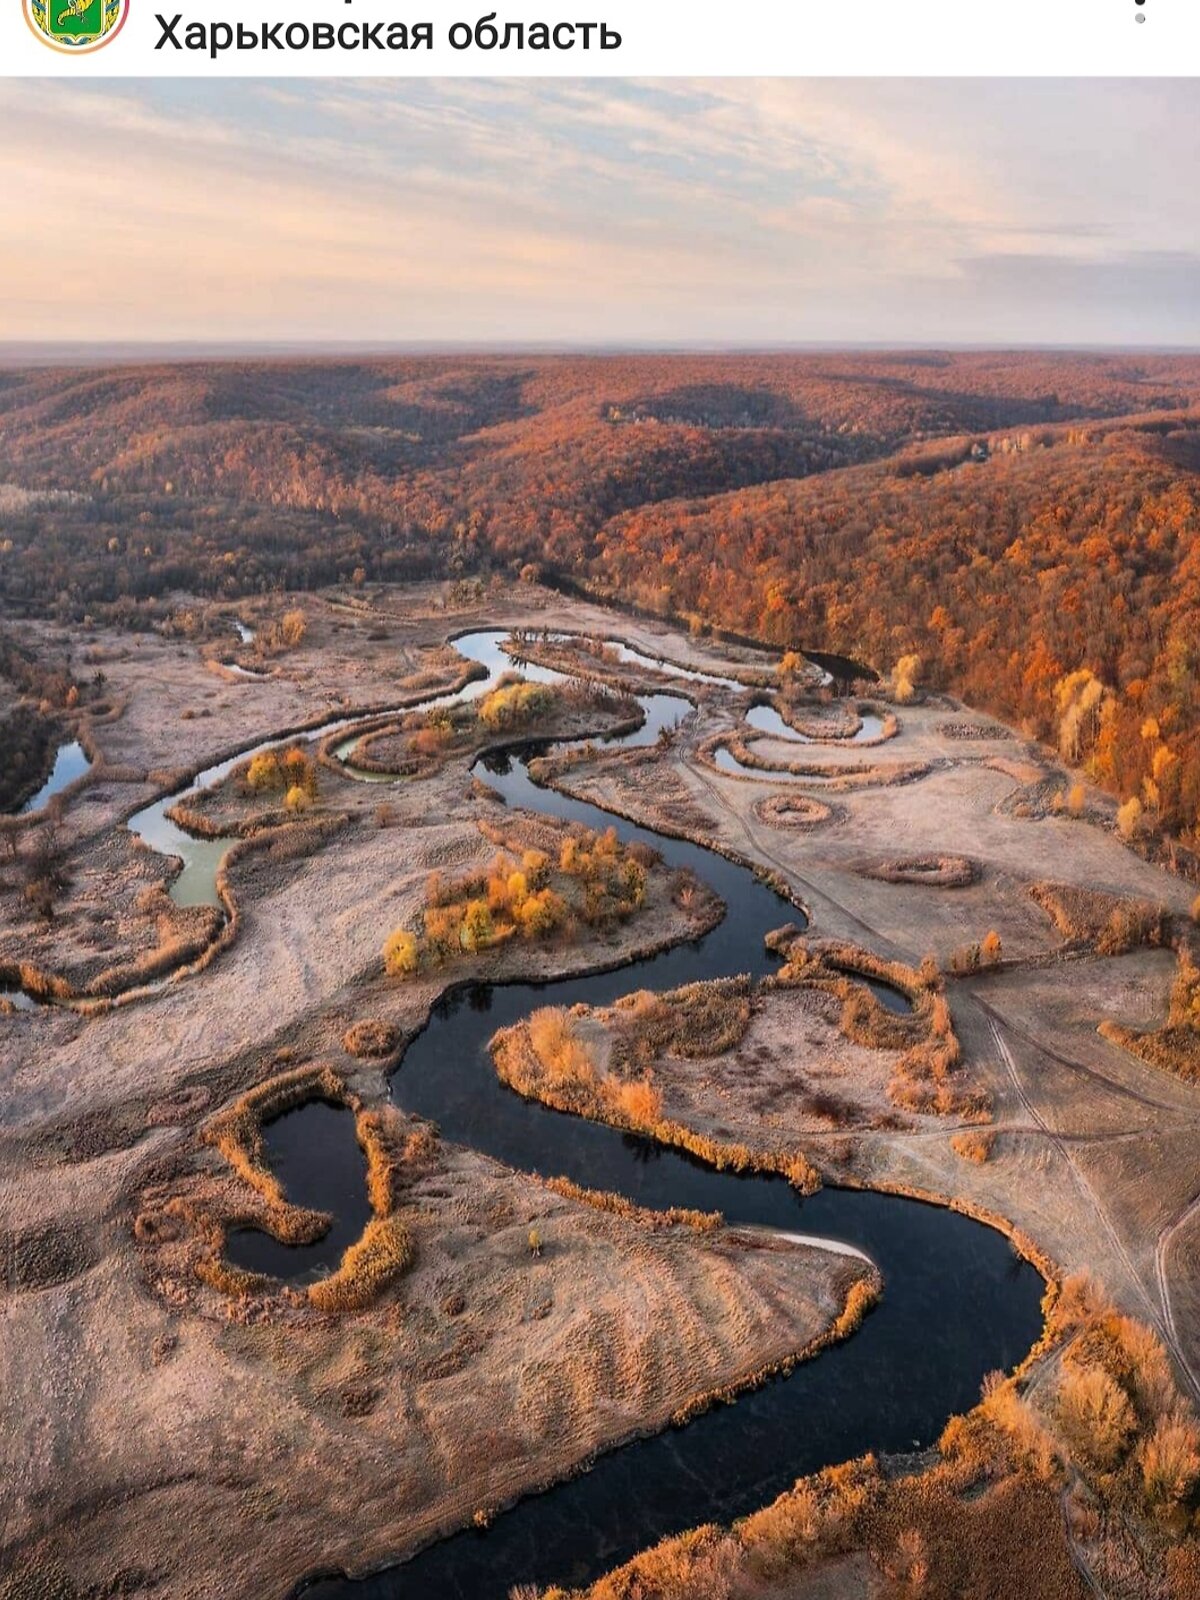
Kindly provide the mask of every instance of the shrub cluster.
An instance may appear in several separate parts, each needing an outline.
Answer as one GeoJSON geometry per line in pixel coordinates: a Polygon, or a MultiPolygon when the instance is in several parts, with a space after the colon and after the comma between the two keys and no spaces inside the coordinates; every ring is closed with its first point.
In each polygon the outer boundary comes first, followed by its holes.
{"type": "Polygon", "coordinates": [[[1120,955],[1140,946],[1159,947],[1169,942],[1170,914],[1166,906],[1145,900],[1125,899],[1094,889],[1043,881],[1030,886],[1030,895],[1047,914],[1065,939],[1090,945],[1101,955],[1120,955]]]}
{"type": "Polygon", "coordinates": [[[518,680],[502,683],[479,701],[477,705],[478,721],[487,729],[493,731],[506,731],[522,728],[549,712],[555,704],[556,692],[549,684],[518,680]]]}
{"type": "Polygon", "coordinates": [[[298,648],[306,638],[308,625],[305,613],[298,607],[284,613],[281,617],[262,624],[258,627],[254,641],[254,652],[261,657],[276,656],[298,648]]]}
{"type": "Polygon", "coordinates": [[[526,848],[519,855],[500,848],[485,869],[450,880],[435,872],[427,882],[420,930],[397,929],[385,941],[383,956],[385,968],[392,976],[407,976],[463,953],[485,950],[517,935],[535,941],[558,933],[568,938],[580,923],[594,929],[607,929],[630,918],[644,904],[649,866],[655,856],[638,845],[623,846],[612,827],[601,834],[574,828],[562,841],[556,862],[545,850],[526,848]]]}
{"type": "Polygon", "coordinates": [[[752,987],[747,976],[697,982],[663,994],[642,990],[619,1001],[615,1007],[617,1028],[612,1060],[628,1071],[646,1067],[657,1057],[673,1055],[688,1059],[716,1057],[735,1047],[746,1034],[752,1015],[752,987]]]}
{"type": "Polygon", "coordinates": [[[924,856],[895,858],[876,863],[866,863],[855,869],[863,876],[894,884],[921,885],[940,888],[969,887],[979,876],[979,866],[968,857],[952,855],[936,856],[924,856]]]}
{"type": "Polygon", "coordinates": [[[955,949],[950,956],[950,970],[957,975],[970,975],[999,964],[1003,954],[1002,938],[995,930],[991,930],[979,941],[966,944],[955,949]]]}
{"type": "Polygon", "coordinates": [[[992,1131],[965,1130],[952,1136],[950,1142],[952,1150],[963,1159],[979,1165],[986,1163],[990,1158],[994,1147],[995,1135],[992,1131]]]}
{"type": "Polygon", "coordinates": [[[547,1188],[565,1198],[589,1205],[596,1209],[634,1221],[653,1230],[685,1225],[697,1232],[710,1232],[721,1226],[723,1219],[719,1212],[704,1212],[689,1208],[672,1207],[662,1210],[641,1208],[621,1194],[584,1188],[566,1177],[557,1177],[545,1180],[547,1188]]]}
{"type": "Polygon", "coordinates": [[[283,795],[285,805],[289,811],[302,811],[309,807],[318,794],[317,766],[312,757],[301,746],[294,746],[282,752],[274,749],[263,751],[253,755],[240,775],[245,792],[252,794],[283,795]]]}
{"type": "Polygon", "coordinates": [[[792,793],[776,793],[755,801],[754,814],[762,820],[778,827],[801,830],[813,829],[834,817],[834,808],[810,797],[792,793]]]}
{"type": "Polygon", "coordinates": [[[376,1058],[388,1056],[394,1051],[399,1040],[398,1031],[393,1025],[379,1019],[361,1019],[349,1027],[343,1037],[343,1045],[350,1055],[362,1058],[376,1058]]]}

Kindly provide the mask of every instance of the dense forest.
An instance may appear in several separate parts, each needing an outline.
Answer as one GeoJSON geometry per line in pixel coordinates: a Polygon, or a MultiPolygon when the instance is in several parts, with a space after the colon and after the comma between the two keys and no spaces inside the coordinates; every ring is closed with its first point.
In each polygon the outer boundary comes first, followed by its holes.
{"type": "Polygon", "coordinates": [[[9,614],[96,615],[152,627],[178,591],[223,597],[324,584],[496,571],[569,578],[604,596],[786,645],[842,651],[888,670],[901,655],[919,655],[925,683],[949,687],[1060,746],[1167,830],[1196,835],[1200,813],[1200,356],[815,352],[807,355],[442,358],[257,362],[0,372],[0,600],[9,614]]]}

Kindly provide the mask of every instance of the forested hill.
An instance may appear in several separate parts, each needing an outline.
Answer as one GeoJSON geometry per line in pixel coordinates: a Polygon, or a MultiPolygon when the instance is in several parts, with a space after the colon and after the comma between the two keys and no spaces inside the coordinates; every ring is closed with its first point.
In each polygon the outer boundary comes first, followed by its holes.
{"type": "Polygon", "coordinates": [[[815,354],[768,356],[422,358],[224,363],[90,370],[0,371],[0,601],[14,613],[109,614],[149,625],[175,589],[226,597],[273,588],[490,570],[558,572],[648,608],[709,620],[773,642],[845,651],[887,670],[900,654],[920,654],[927,679],[1066,745],[1118,792],[1137,795],[1170,829],[1195,834],[1200,809],[1200,357],[1143,355],[815,354]]]}

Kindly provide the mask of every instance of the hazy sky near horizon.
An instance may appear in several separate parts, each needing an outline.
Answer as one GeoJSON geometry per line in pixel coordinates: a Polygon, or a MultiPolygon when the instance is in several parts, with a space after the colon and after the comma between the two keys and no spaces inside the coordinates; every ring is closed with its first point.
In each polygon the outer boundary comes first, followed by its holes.
{"type": "Polygon", "coordinates": [[[560,340],[564,341],[1200,343],[1200,81],[818,80],[439,80],[416,81],[6,82],[0,85],[0,340],[560,340]]]}

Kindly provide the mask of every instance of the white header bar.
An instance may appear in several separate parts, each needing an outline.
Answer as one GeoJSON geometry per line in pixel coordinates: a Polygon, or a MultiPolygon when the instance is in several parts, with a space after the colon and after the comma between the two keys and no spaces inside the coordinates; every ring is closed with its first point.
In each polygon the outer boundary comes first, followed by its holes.
{"type": "MultiPolygon", "coordinates": [[[[0,76],[106,77],[587,76],[912,76],[1063,77],[1200,76],[1200,0],[842,0],[692,0],[491,0],[219,0],[0,0],[0,76]],[[158,15],[174,25],[166,35],[158,15]]],[[[1170,159],[1169,152],[1147,151],[1147,160],[1170,159]]]]}

